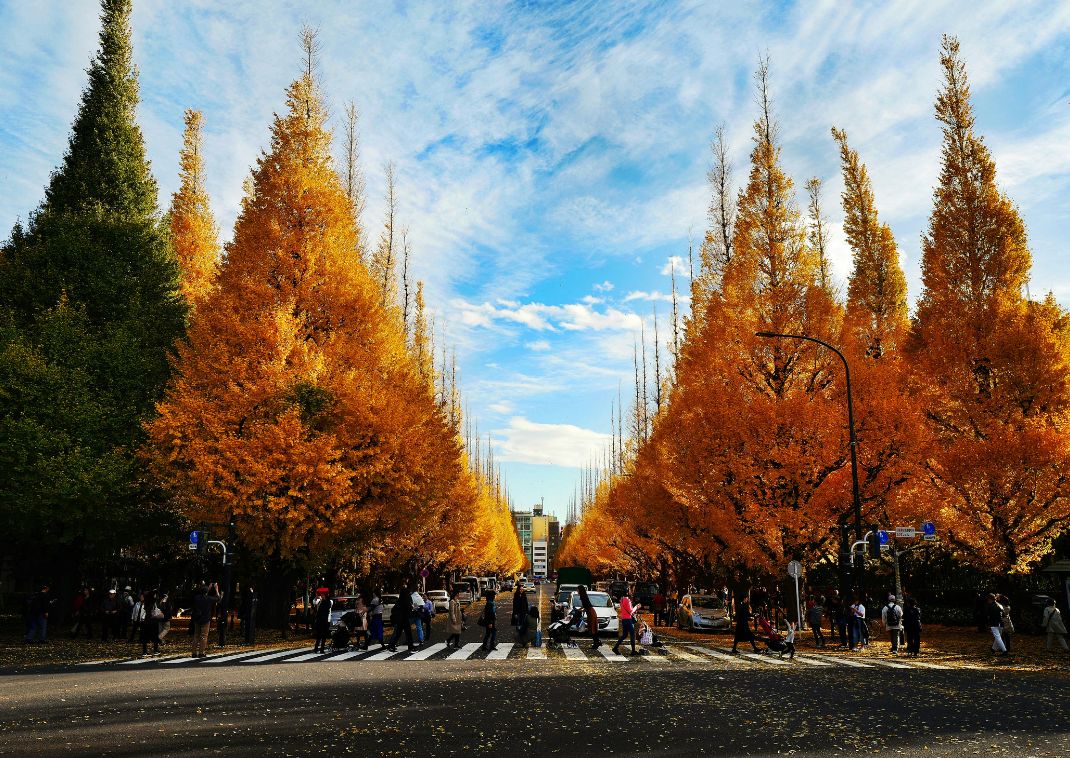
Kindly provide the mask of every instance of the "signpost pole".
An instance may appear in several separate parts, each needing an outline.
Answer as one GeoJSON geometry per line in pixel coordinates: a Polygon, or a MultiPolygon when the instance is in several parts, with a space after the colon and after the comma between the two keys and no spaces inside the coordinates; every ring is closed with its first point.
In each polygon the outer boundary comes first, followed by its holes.
{"type": "Polygon", "coordinates": [[[795,597],[795,606],[796,612],[797,628],[802,629],[802,625],[803,621],[799,582],[802,566],[798,561],[792,560],[788,565],[788,574],[794,579],[795,597]]]}

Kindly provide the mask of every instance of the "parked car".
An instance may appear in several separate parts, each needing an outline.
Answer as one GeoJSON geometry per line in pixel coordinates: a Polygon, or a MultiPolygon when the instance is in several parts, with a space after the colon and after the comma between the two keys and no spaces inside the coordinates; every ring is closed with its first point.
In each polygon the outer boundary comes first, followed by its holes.
{"type": "Polygon", "coordinates": [[[525,580],[523,583],[523,589],[525,593],[532,593],[536,592],[536,585],[530,580],[525,580]]]}
{"type": "Polygon", "coordinates": [[[681,629],[688,629],[692,631],[713,630],[727,630],[731,628],[731,618],[724,602],[719,597],[706,595],[689,595],[682,597],[677,610],[677,626],[681,629]]]}
{"type": "Polygon", "coordinates": [[[569,611],[571,600],[571,596],[577,589],[578,585],[572,584],[564,584],[559,586],[555,600],[555,608],[558,612],[557,616],[564,616],[569,611]]]}
{"type": "Polygon", "coordinates": [[[479,596],[473,592],[470,585],[466,584],[459,584],[455,586],[460,589],[456,597],[461,605],[468,605],[474,602],[479,596]]]}
{"type": "Polygon", "coordinates": [[[619,580],[617,580],[610,583],[608,592],[612,597],[614,601],[619,602],[623,595],[627,593],[629,588],[628,582],[619,580]]]}
{"type": "Polygon", "coordinates": [[[654,596],[658,593],[658,585],[653,582],[643,582],[637,581],[634,585],[632,599],[648,611],[652,609],[654,596]]]}
{"type": "Polygon", "coordinates": [[[512,592],[514,589],[514,579],[507,579],[502,582],[502,588],[501,586],[503,592],[512,592]]]}
{"type": "MultiPolygon", "coordinates": [[[[619,620],[618,611],[611,596],[606,593],[592,591],[587,593],[589,599],[595,611],[598,621],[599,632],[616,634],[619,630],[619,620]]],[[[569,605],[575,609],[583,606],[578,592],[571,592],[569,605]]],[[[586,618],[585,617],[578,630],[580,634],[587,632],[586,618]]]]}
{"type": "Polygon", "coordinates": [[[448,612],[449,606],[449,594],[444,590],[428,590],[425,595],[431,601],[436,612],[448,612]]]}
{"type": "Polygon", "coordinates": [[[356,608],[356,601],[359,599],[355,596],[339,596],[332,598],[331,612],[329,618],[332,632],[337,628],[339,620],[345,613],[356,608]]]}

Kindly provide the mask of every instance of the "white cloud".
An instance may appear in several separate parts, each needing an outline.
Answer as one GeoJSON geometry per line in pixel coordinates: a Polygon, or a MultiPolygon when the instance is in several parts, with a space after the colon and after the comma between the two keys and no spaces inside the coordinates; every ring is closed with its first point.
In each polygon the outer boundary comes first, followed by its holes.
{"type": "Polygon", "coordinates": [[[552,305],[535,302],[524,303],[500,301],[497,306],[486,302],[475,304],[459,298],[451,302],[452,312],[461,324],[470,327],[497,329],[511,325],[519,325],[534,331],[546,331],[555,332],[559,330],[575,331],[638,330],[642,324],[642,318],[636,314],[611,307],[600,309],[586,303],[575,303],[560,305],[552,305]]]}
{"type": "Polygon", "coordinates": [[[499,415],[505,415],[513,412],[514,408],[513,404],[507,401],[498,401],[487,406],[488,410],[499,415]]]}
{"type": "Polygon", "coordinates": [[[498,459],[503,461],[560,466],[578,468],[601,452],[610,439],[609,435],[572,425],[533,422],[522,416],[511,417],[507,428],[493,430],[492,437],[498,459]]]}
{"type": "Polygon", "coordinates": [[[551,346],[548,340],[535,340],[526,344],[526,347],[533,352],[541,352],[550,351],[551,346]]]}
{"type": "MultiPolygon", "coordinates": [[[[667,293],[655,291],[632,291],[627,294],[625,298],[625,302],[630,302],[640,300],[651,302],[667,302],[671,303],[673,300],[672,292],[667,293]]],[[[681,302],[687,299],[683,294],[677,292],[677,301],[681,302]]]]}
{"type": "Polygon", "coordinates": [[[670,256],[660,270],[660,273],[665,276],[670,276],[674,272],[679,275],[689,274],[689,264],[680,256],[670,256]]]}
{"type": "Polygon", "coordinates": [[[615,286],[612,282],[607,280],[600,283],[596,283],[593,287],[594,290],[600,292],[609,292],[613,290],[615,286]]]}

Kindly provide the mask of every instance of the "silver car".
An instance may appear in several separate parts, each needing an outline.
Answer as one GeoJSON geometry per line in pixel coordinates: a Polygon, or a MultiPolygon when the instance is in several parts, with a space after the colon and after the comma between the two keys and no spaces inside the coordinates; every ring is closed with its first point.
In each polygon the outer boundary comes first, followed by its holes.
{"type": "Polygon", "coordinates": [[[688,629],[692,631],[705,631],[727,630],[731,628],[731,619],[724,602],[718,596],[700,595],[689,595],[684,596],[680,601],[677,612],[677,626],[681,629],[688,629]]]}

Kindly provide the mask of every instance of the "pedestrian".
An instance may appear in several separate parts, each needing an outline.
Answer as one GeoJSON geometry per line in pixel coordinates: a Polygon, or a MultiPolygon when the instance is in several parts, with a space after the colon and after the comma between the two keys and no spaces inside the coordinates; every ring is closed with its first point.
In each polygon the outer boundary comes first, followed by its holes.
{"type": "Polygon", "coordinates": [[[1012,643],[1015,630],[1011,616],[1011,606],[1009,597],[1001,593],[998,598],[998,602],[1002,607],[1002,616],[1001,637],[1008,654],[1012,653],[1012,643]]]}
{"type": "Polygon", "coordinates": [[[383,619],[384,608],[379,591],[373,590],[368,603],[370,616],[369,629],[369,641],[373,640],[379,642],[381,648],[385,648],[385,627],[383,619]]]}
{"type": "Polygon", "coordinates": [[[612,652],[619,655],[619,646],[626,637],[630,638],[631,654],[636,656],[636,637],[635,616],[641,608],[639,603],[633,605],[627,588],[620,599],[619,622],[620,626],[618,638],[612,652]]]}
{"type": "Polygon", "coordinates": [[[654,626],[664,625],[666,604],[666,598],[659,589],[654,595],[652,600],[653,606],[653,622],[654,626]]]}
{"type": "Polygon", "coordinates": [[[577,588],[583,610],[586,617],[587,629],[592,634],[592,650],[597,650],[601,645],[599,637],[599,627],[597,614],[589,597],[586,586],[581,584],[577,588]]]}
{"type": "Polygon", "coordinates": [[[918,657],[920,650],[920,645],[922,614],[921,609],[914,597],[907,597],[903,615],[903,626],[906,638],[907,655],[913,657],[918,657]]]}
{"type": "Polygon", "coordinates": [[[511,625],[519,630],[519,626],[528,624],[526,620],[528,608],[528,602],[527,595],[521,584],[518,584],[512,598],[511,625]]]}
{"type": "Polygon", "coordinates": [[[482,643],[482,647],[489,652],[496,648],[496,605],[493,593],[486,594],[485,606],[482,614],[480,618],[480,625],[484,627],[484,635],[482,643]]]}
{"type": "Polygon", "coordinates": [[[1041,626],[1047,632],[1045,647],[1045,651],[1052,651],[1055,640],[1063,650],[1068,650],[1066,638],[1067,630],[1059,609],[1054,598],[1049,598],[1046,602],[1046,606],[1043,613],[1041,626]]]}
{"type": "Polygon", "coordinates": [[[900,644],[900,637],[902,629],[903,611],[902,607],[896,603],[896,598],[894,594],[889,594],[886,605],[882,608],[881,615],[882,623],[890,638],[890,652],[897,657],[900,644]]]}
{"type": "Polygon", "coordinates": [[[133,609],[137,601],[133,595],[131,586],[126,585],[123,590],[120,600],[120,606],[118,636],[121,639],[128,639],[127,635],[130,627],[133,609]]]}
{"type": "Polygon", "coordinates": [[[833,643],[843,647],[846,643],[846,638],[841,632],[841,627],[840,622],[843,616],[843,606],[841,597],[838,589],[832,589],[827,597],[825,607],[825,615],[829,622],[830,626],[830,637],[833,643]]]}
{"type": "Polygon", "coordinates": [[[461,644],[459,639],[464,628],[464,616],[463,609],[458,598],[461,590],[459,586],[454,586],[451,591],[448,609],[446,627],[446,633],[447,637],[446,644],[447,649],[451,647],[459,648],[461,644]]]}
{"type": "Polygon", "coordinates": [[[141,617],[139,621],[139,640],[142,645],[142,657],[148,657],[148,645],[151,641],[153,647],[153,655],[159,655],[159,626],[163,616],[163,612],[159,607],[154,592],[147,592],[141,606],[141,617]]]}
{"type": "Polygon", "coordinates": [[[795,653],[795,644],[794,644],[797,627],[796,623],[792,621],[787,621],[787,634],[782,641],[783,649],[780,653],[781,658],[784,652],[789,652],[789,660],[793,660],[795,653]]]}
{"type": "MultiPolygon", "coordinates": [[[[144,608],[145,592],[140,592],[136,601],[132,607],[130,621],[130,633],[128,638],[128,642],[133,642],[134,638],[140,636],[140,628],[141,620],[144,616],[144,608]]],[[[190,626],[191,632],[193,627],[190,626]]]]}
{"type": "Polygon", "coordinates": [[[821,648],[825,647],[825,639],[822,630],[822,622],[824,614],[825,597],[817,598],[811,596],[807,605],[807,620],[811,628],[816,648],[821,648]]]}
{"type": "Polygon", "coordinates": [[[736,614],[735,618],[736,622],[732,653],[737,653],[737,647],[740,642],[749,642],[752,648],[755,653],[759,652],[755,642],[755,636],[751,626],[751,609],[746,595],[736,599],[736,614]]]}
{"type": "Polygon", "coordinates": [[[860,595],[856,593],[855,602],[848,608],[849,614],[849,649],[853,652],[858,652],[864,650],[866,637],[864,634],[864,628],[866,625],[866,609],[860,595]]]}
{"type": "Polygon", "coordinates": [[[75,596],[72,602],[72,617],[75,622],[71,632],[71,637],[76,639],[83,630],[86,638],[92,638],[92,620],[94,612],[92,598],[92,589],[84,586],[75,596]]]}
{"type": "Polygon", "coordinates": [[[314,635],[315,639],[313,652],[326,653],[326,643],[330,639],[331,615],[331,611],[333,607],[333,601],[327,594],[319,597],[316,605],[313,626],[314,635]]]}
{"type": "Polygon", "coordinates": [[[220,596],[217,583],[206,585],[202,583],[196,589],[193,597],[191,613],[191,621],[193,633],[192,657],[197,658],[207,657],[208,637],[215,608],[220,596]]]}
{"type": "Polygon", "coordinates": [[[112,588],[108,592],[101,604],[101,615],[102,635],[101,640],[105,642],[109,641],[109,634],[113,639],[120,637],[119,629],[120,627],[119,622],[121,611],[121,606],[116,589],[112,588]]]}
{"type": "Polygon", "coordinates": [[[253,585],[249,585],[244,591],[240,613],[244,635],[244,641],[246,645],[251,646],[255,645],[256,629],[256,620],[258,609],[259,597],[253,585]]]}
{"type": "Polygon", "coordinates": [[[417,646],[421,645],[425,642],[424,629],[425,601],[423,597],[414,589],[410,594],[412,604],[411,619],[412,624],[415,628],[415,634],[417,646]]]}
{"type": "Polygon", "coordinates": [[[171,628],[171,621],[173,614],[172,604],[170,600],[169,594],[165,590],[162,594],[158,605],[163,614],[159,627],[158,635],[161,645],[166,646],[165,639],[171,628]]]}
{"type": "Polygon", "coordinates": [[[423,602],[423,621],[425,626],[424,641],[430,642],[432,630],[432,622],[435,614],[434,603],[428,595],[423,602]]]}
{"type": "Polygon", "coordinates": [[[366,593],[361,592],[357,594],[354,610],[348,613],[350,628],[355,634],[355,645],[356,649],[368,650],[370,643],[368,610],[368,606],[365,600],[366,593]]]}
{"type": "Polygon", "coordinates": [[[993,653],[1001,655],[1007,655],[1007,649],[1003,642],[1001,631],[1002,626],[1003,612],[1002,606],[998,603],[994,594],[988,593],[985,599],[985,622],[993,638],[993,642],[991,649],[993,653]]]}
{"type": "Polygon", "coordinates": [[[38,642],[42,643],[46,642],[48,613],[51,602],[49,597],[50,589],[49,585],[44,584],[39,592],[35,593],[28,598],[27,603],[25,643],[31,643],[38,642]]]}
{"type": "Polygon", "coordinates": [[[386,649],[396,653],[396,644],[404,633],[409,653],[415,650],[411,626],[412,604],[412,594],[403,586],[397,600],[391,610],[390,619],[393,627],[393,631],[386,649]]]}

